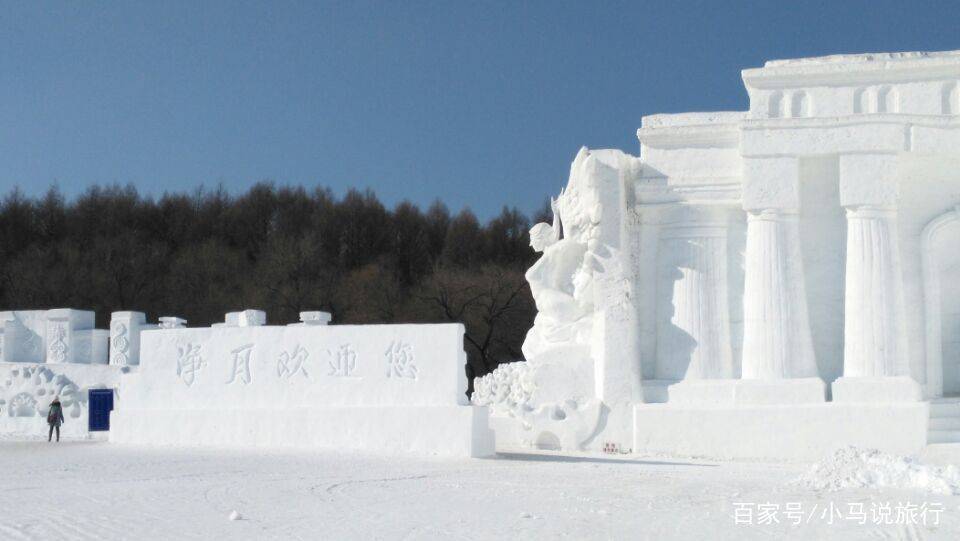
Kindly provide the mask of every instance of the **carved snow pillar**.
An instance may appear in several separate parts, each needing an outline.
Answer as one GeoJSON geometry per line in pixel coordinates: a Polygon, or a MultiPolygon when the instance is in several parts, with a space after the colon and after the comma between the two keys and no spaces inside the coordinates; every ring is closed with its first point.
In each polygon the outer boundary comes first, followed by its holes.
{"type": "Polygon", "coordinates": [[[838,401],[864,401],[921,400],[921,387],[911,377],[908,363],[903,285],[898,238],[897,215],[898,193],[896,175],[896,155],[853,155],[840,158],[841,203],[847,210],[847,250],[845,299],[844,358],[844,375],[833,384],[834,399],[838,401]]]}
{"type": "Polygon", "coordinates": [[[798,227],[798,216],[795,210],[770,208],[748,212],[745,271],[743,363],[742,378],[749,379],[813,378],[818,376],[810,331],[798,227]]]}
{"type": "Polygon", "coordinates": [[[728,225],[726,209],[679,207],[661,227],[658,255],[658,283],[659,309],[657,331],[657,378],[670,380],[689,379],[718,379],[734,377],[730,332],[730,313],[728,301],[727,278],[728,274],[727,233],[728,225]]]}
{"type": "MultiPolygon", "coordinates": [[[[54,309],[46,311],[46,363],[72,363],[78,360],[76,344],[78,342],[75,331],[90,330],[94,328],[95,318],[94,312],[69,309],[54,309]]],[[[88,362],[89,358],[82,361],[88,362]]]]}
{"type": "Polygon", "coordinates": [[[590,215],[593,227],[589,231],[587,258],[593,269],[594,312],[591,333],[591,354],[594,364],[595,396],[611,410],[599,435],[590,445],[597,449],[612,443],[620,449],[631,449],[633,444],[633,406],[643,402],[642,377],[635,292],[636,272],[634,248],[639,222],[635,209],[634,182],[640,161],[619,151],[593,152],[584,172],[584,186],[590,189],[591,197],[582,200],[594,199],[590,215]]]}
{"type": "Polygon", "coordinates": [[[120,366],[139,365],[140,340],[140,333],[146,326],[145,314],[141,312],[122,311],[112,313],[110,327],[109,364],[120,366]]]}
{"type": "Polygon", "coordinates": [[[847,254],[845,312],[844,377],[874,377],[906,375],[903,295],[897,236],[896,213],[894,209],[869,206],[847,208],[847,254]]]}
{"type": "Polygon", "coordinates": [[[818,374],[810,330],[798,225],[799,194],[797,160],[792,158],[745,159],[746,173],[744,192],[744,208],[748,212],[745,267],[744,324],[742,375],[743,379],[772,380],[791,378],[816,378],[818,374]]]}

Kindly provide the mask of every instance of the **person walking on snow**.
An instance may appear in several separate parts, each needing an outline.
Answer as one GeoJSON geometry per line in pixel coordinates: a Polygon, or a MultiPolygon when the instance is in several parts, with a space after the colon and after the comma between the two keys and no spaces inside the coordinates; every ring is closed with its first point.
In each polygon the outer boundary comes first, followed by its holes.
{"type": "Polygon", "coordinates": [[[48,442],[52,440],[54,430],[56,430],[56,436],[57,442],[59,442],[60,434],[60,425],[64,422],[64,418],[61,404],[58,397],[55,397],[50,405],[47,419],[49,426],[48,442]]]}

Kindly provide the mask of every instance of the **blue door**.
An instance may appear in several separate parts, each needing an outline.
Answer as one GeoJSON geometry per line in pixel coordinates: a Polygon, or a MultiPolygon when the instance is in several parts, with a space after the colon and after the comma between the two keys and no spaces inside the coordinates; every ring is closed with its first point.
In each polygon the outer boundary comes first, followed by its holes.
{"type": "Polygon", "coordinates": [[[108,431],[110,422],[110,413],[113,408],[113,389],[91,389],[88,391],[89,431],[108,431]]]}

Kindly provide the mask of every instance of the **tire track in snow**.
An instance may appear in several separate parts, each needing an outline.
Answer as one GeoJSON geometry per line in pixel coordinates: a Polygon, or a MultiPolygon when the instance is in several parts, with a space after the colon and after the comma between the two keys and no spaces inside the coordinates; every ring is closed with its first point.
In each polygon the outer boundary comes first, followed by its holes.
{"type": "Polygon", "coordinates": [[[333,490],[341,488],[346,486],[362,484],[384,482],[394,482],[425,479],[438,477],[439,476],[418,475],[414,476],[378,478],[374,479],[350,480],[344,481],[338,483],[334,483],[326,487],[325,492],[329,494],[333,494],[333,490]]]}

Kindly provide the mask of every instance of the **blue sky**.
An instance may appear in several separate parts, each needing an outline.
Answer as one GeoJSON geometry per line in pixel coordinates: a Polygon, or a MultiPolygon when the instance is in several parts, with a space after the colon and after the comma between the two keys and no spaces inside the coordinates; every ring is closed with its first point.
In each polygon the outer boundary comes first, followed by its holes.
{"type": "Polygon", "coordinates": [[[638,151],[635,133],[642,115],[664,112],[741,109],[747,106],[739,71],[771,59],[853,52],[960,49],[960,2],[884,1],[734,2],[456,2],[215,2],[4,2],[0,15],[0,192],[19,186],[29,194],[39,194],[55,183],[70,197],[94,183],[131,183],[151,195],[222,184],[235,193],[265,178],[280,184],[324,185],[341,194],[350,187],[373,188],[389,206],[406,198],[424,205],[438,197],[455,210],[468,205],[483,217],[491,217],[504,203],[530,212],[565,183],[569,164],[580,145],[638,151]]]}

